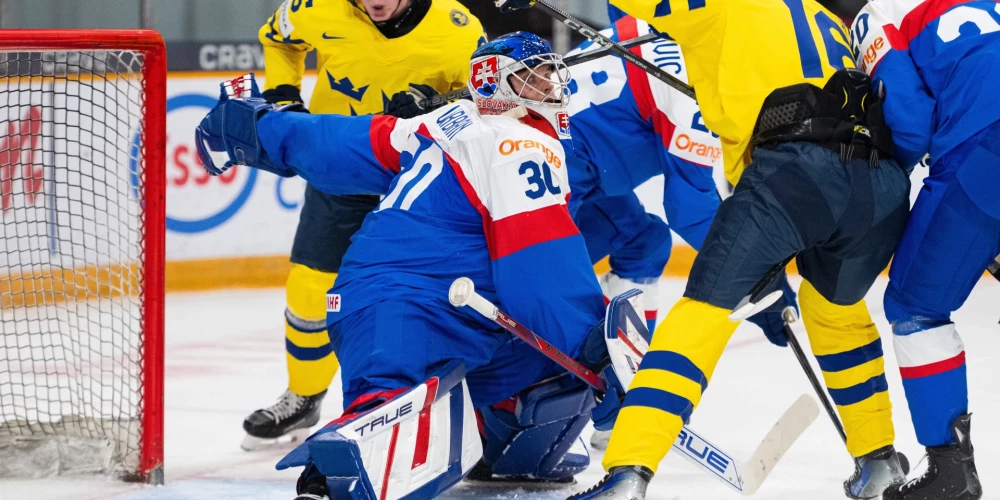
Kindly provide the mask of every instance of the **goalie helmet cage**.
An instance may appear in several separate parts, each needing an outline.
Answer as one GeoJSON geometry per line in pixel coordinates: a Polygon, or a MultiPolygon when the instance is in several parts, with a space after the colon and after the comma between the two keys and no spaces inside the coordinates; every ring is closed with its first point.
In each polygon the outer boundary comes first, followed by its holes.
{"type": "Polygon", "coordinates": [[[38,478],[58,474],[91,473],[113,474],[124,479],[159,483],[163,482],[163,336],[164,318],[166,53],[162,37],[154,30],[0,30],[0,275],[0,477],[38,478]]]}

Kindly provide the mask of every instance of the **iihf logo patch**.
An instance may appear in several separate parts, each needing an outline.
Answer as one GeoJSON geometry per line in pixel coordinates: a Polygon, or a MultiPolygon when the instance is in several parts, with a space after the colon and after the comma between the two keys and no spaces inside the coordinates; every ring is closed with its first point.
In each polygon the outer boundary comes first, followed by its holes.
{"type": "Polygon", "coordinates": [[[496,76],[498,69],[498,60],[496,56],[492,56],[483,60],[475,62],[472,66],[470,80],[473,88],[481,95],[486,97],[490,97],[494,95],[497,89],[496,76]]]}
{"type": "Polygon", "coordinates": [[[569,114],[565,112],[560,112],[556,114],[556,119],[558,127],[558,134],[562,136],[570,136],[570,131],[569,114]]]}
{"type": "Polygon", "coordinates": [[[340,312],[341,308],[341,294],[326,294],[326,308],[327,312],[340,312]]]}

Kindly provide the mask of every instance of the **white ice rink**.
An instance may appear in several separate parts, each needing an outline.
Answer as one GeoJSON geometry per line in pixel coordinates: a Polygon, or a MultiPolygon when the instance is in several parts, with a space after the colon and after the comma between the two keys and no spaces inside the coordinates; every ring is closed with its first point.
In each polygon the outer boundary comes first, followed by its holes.
{"type": "MultiPolygon", "coordinates": [[[[104,479],[64,479],[40,481],[0,481],[0,500],[41,499],[188,499],[292,499],[297,471],[275,471],[273,465],[285,452],[245,453],[238,448],[243,434],[241,423],[249,411],[270,404],[286,388],[283,329],[284,290],[272,289],[173,294],[167,297],[166,354],[166,486],[158,487],[120,483],[104,479]]],[[[772,346],[753,325],[738,329],[692,422],[692,427],[736,456],[745,460],[788,405],[801,393],[813,393],[791,351],[772,346]]],[[[1000,311],[1000,283],[984,279],[955,318],[966,345],[977,463],[988,499],[1000,499],[1000,478],[992,478],[992,471],[1000,470],[1000,311]]],[[[844,499],[841,482],[853,472],[853,464],[824,412],[796,443],[754,497],[761,499],[844,499]]],[[[739,496],[678,457],[668,456],[647,493],[649,499],[722,500],[739,496]]],[[[560,498],[600,480],[600,453],[594,453],[592,467],[578,478],[578,485],[545,490],[491,489],[462,484],[447,493],[445,498],[560,498]]],[[[885,344],[887,375],[895,408],[897,447],[916,463],[923,454],[915,439],[889,340],[885,344]]],[[[869,296],[869,306],[883,336],[890,332],[882,314],[881,299],[886,281],[879,281],[869,296]]],[[[661,290],[663,315],[684,288],[682,280],[665,280],[661,290]]],[[[325,400],[324,418],[333,420],[341,410],[339,376],[325,400]]],[[[799,326],[800,341],[808,343],[799,326]]]]}

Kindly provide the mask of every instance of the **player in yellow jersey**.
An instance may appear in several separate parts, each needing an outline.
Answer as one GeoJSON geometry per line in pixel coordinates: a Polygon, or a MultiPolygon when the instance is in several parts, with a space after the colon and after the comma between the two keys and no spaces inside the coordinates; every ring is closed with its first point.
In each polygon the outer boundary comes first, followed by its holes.
{"type": "MultiPolygon", "coordinates": [[[[830,393],[846,429],[848,450],[856,459],[856,474],[845,482],[845,492],[851,498],[881,498],[882,490],[905,479],[893,446],[894,436],[880,338],[862,298],[888,262],[907,220],[909,183],[906,172],[891,160],[892,143],[868,79],[854,68],[845,28],[835,16],[813,0],[611,0],[614,5],[676,40],[682,49],[705,124],[721,137],[727,179],[736,186],[733,196],[723,201],[692,269],[685,294],[660,325],[623,402],[603,462],[609,473],[596,487],[573,498],[643,499],[646,485],[698,402],[738,322],[729,319],[731,312],[759,282],[776,288],[784,261],[794,255],[804,280],[799,295],[803,320],[830,393]]],[[[528,6],[532,0],[496,0],[501,9],[528,6]]]]}
{"type": "MultiPolygon", "coordinates": [[[[273,103],[301,103],[301,86],[307,52],[316,50],[318,77],[308,108],[313,113],[353,115],[386,111],[401,117],[412,110],[415,99],[401,99],[396,95],[410,89],[419,98],[464,87],[469,75],[468,58],[485,39],[480,22],[456,0],[285,0],[258,32],[264,48],[266,76],[264,98],[273,103]]],[[[332,287],[352,235],[359,229],[365,216],[378,205],[379,196],[332,196],[308,186],[291,254],[292,269],[286,282],[286,355],[289,379],[288,389],[273,406],[256,411],[244,420],[245,438],[242,448],[252,450],[274,445],[283,436],[306,437],[309,428],[318,422],[321,401],[339,366],[330,344],[326,328],[327,311],[339,306],[327,304],[327,291],[332,287]]]]}

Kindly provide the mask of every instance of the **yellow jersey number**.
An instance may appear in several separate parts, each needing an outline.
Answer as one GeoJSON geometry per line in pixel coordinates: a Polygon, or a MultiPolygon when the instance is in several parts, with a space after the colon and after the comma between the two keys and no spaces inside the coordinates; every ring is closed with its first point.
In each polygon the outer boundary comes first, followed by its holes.
{"type": "MultiPolygon", "coordinates": [[[[818,49],[809,24],[809,20],[802,0],[782,0],[789,10],[791,16],[804,78],[822,78],[824,74],[818,49]]],[[[841,25],[823,10],[818,10],[812,18],[821,34],[830,67],[837,70],[844,69],[844,57],[854,61],[854,56],[841,25]],[[840,36],[840,40],[836,40],[836,36],[840,36]]]]}

